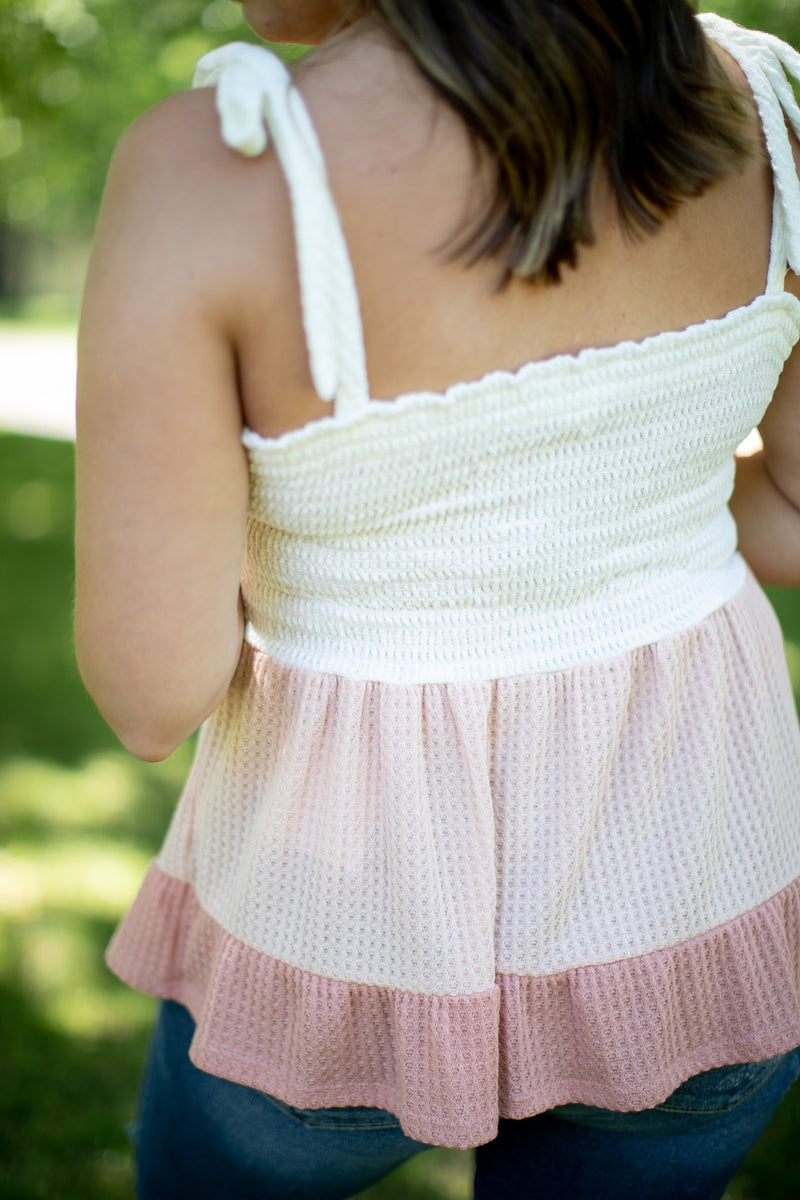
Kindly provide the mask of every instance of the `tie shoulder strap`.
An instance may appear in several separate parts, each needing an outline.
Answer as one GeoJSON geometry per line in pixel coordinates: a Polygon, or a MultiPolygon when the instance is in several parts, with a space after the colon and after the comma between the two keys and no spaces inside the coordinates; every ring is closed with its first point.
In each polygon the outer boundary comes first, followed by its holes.
{"type": "Polygon", "coordinates": [[[705,12],[699,18],[707,35],[734,58],[743,70],[756,102],[772,167],[775,186],[775,219],[769,276],[768,290],[782,290],[787,266],[800,275],[800,183],[789,137],[789,126],[800,139],[800,107],[789,79],[800,82],[800,54],[787,44],[771,34],[748,30],[731,21],[705,12]]]}
{"type": "Polygon", "coordinates": [[[194,87],[215,87],[222,137],[227,145],[247,156],[260,156],[271,139],[286,178],[292,208],[305,333],[314,387],[322,399],[333,402],[336,415],[347,415],[368,403],[369,392],[359,300],[343,230],[329,186],[324,158],[309,113],[283,62],[268,49],[245,43],[232,43],[203,56],[196,65],[194,87]]]}

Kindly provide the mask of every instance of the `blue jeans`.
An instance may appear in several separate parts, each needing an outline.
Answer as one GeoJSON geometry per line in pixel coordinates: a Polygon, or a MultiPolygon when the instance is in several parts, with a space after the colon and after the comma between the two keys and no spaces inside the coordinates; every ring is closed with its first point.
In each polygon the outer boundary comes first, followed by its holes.
{"type": "MultiPolygon", "coordinates": [[[[137,1196],[151,1200],[346,1200],[428,1146],[405,1137],[395,1116],[377,1108],[296,1109],[261,1092],[199,1071],[187,1057],[195,1023],[185,1008],[169,1000],[162,1003],[151,1043],[140,1095],[138,1121],[133,1133],[136,1150],[137,1196]]],[[[763,1062],[715,1069],[690,1078],[657,1108],[626,1114],[582,1105],[566,1105],[524,1120],[501,1120],[497,1138],[476,1150],[475,1200],[717,1200],[800,1071],[800,1049],[763,1062]]]]}

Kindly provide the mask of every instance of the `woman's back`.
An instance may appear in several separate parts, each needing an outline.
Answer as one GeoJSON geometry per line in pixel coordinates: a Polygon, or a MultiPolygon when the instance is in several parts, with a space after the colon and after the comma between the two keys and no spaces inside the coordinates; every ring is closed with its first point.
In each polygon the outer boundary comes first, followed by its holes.
{"type": "MultiPolygon", "coordinates": [[[[624,230],[608,180],[599,171],[594,190],[595,246],[581,248],[577,270],[565,269],[559,287],[516,280],[498,295],[499,265],[485,258],[466,271],[463,259],[447,262],[438,250],[485,201],[486,184],[481,184],[465,126],[385,35],[358,25],[294,71],[319,136],[353,265],[363,317],[371,396],[386,399],[411,391],[443,391],[449,384],[589,346],[606,346],[717,317],[751,300],[765,288],[772,214],[771,167],[755,154],[742,174],[731,175],[695,200],[686,201],[656,236],[632,235],[624,230]]],[[[237,296],[236,331],[247,425],[270,437],[330,412],[313,390],[300,308],[292,221],[283,177],[272,153],[263,162],[243,164],[231,156],[225,172],[219,172],[219,127],[208,96],[177,97],[197,141],[182,150],[207,161],[207,176],[199,185],[208,198],[208,216],[217,240],[228,230],[232,292],[237,296]]],[[[751,134],[760,145],[760,128],[754,116],[751,134]]],[[[742,74],[725,55],[733,75],[742,74]]]]}

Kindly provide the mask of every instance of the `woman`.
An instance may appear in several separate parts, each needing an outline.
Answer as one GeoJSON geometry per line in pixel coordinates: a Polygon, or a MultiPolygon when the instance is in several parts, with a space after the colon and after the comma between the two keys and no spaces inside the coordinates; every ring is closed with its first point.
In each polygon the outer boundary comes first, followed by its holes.
{"type": "Polygon", "coordinates": [[[350,1196],[426,1145],[477,1146],[476,1195],[718,1197],[800,1067],[798,729],[777,623],[756,581],[800,583],[800,358],[800,208],[798,110],[780,62],[800,73],[789,47],[670,1],[517,0],[371,0],[363,5],[252,0],[245,17],[266,38],[323,43],[291,74],[259,47],[227,47],[200,61],[196,91],[158,105],[125,134],[112,167],[83,306],[79,392],[77,647],[86,685],[129,750],[158,761],[205,721],[194,767],[161,852],[108,952],[112,969],[163,1000],[140,1104],[137,1189],[145,1197],[350,1196]],[[733,450],[759,422],[765,447],[735,468],[733,450]]]}

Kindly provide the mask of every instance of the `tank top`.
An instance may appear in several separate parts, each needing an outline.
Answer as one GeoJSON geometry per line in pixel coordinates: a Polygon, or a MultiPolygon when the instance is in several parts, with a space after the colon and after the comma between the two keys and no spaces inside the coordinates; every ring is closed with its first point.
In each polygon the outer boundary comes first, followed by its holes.
{"type": "Polygon", "coordinates": [[[800,738],[778,621],[738,551],[730,510],[735,448],[762,417],[800,330],[800,302],[782,289],[787,267],[800,272],[800,191],[785,120],[800,134],[800,112],[785,70],[800,80],[800,56],[778,40],[705,14],[704,30],[742,65],[758,106],[776,183],[767,287],[752,303],[686,329],[549,359],[435,392],[370,399],[356,282],[313,125],[284,65],[264,48],[233,43],[199,60],[196,83],[215,87],[223,139],[243,154],[260,155],[271,142],[289,184],[311,375],[331,414],[273,439],[244,430],[252,487],[244,568],[245,649],[226,697],[201,730],[194,765],[161,850],[107,952],[111,969],[136,988],[186,1004],[197,1023],[190,1056],[199,1068],[265,1091],[296,1107],[377,1106],[396,1114],[406,1134],[428,1144],[469,1148],[494,1138],[499,1117],[522,1118],[570,1101],[624,1110],[652,1107],[696,1071],[775,1055],[800,1044],[800,738]]]}

